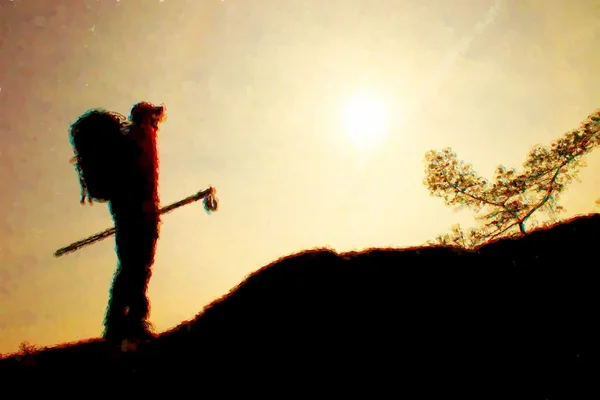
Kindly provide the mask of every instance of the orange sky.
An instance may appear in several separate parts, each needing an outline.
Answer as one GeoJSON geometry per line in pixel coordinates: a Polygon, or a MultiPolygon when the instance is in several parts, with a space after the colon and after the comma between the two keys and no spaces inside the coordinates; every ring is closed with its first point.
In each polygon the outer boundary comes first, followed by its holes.
{"type": "MultiPolygon", "coordinates": [[[[52,258],[54,250],[112,225],[106,205],[80,206],[77,175],[68,161],[72,155],[67,133],[68,125],[88,108],[103,107],[126,114],[140,99],[167,104],[168,115],[160,137],[162,203],[167,204],[214,184],[222,208],[208,217],[199,203],[176,211],[164,218],[150,290],[153,322],[161,331],[195,315],[205,304],[229,290],[248,273],[282,255],[317,246],[346,250],[377,246],[403,246],[421,244],[458,222],[466,226],[474,224],[471,212],[455,212],[423,187],[425,151],[449,146],[489,179],[497,164],[519,167],[534,143],[549,144],[600,106],[600,55],[600,1],[535,0],[363,0],[58,0],[52,1],[0,0],[0,352],[14,351],[24,339],[40,346],[99,336],[116,258],[112,238],[61,258],[52,258]],[[341,110],[354,95],[365,92],[377,97],[388,113],[386,134],[364,148],[364,134],[348,132],[341,110]]],[[[587,167],[562,198],[569,215],[591,212],[600,193],[600,152],[589,155],[587,167]]]]}

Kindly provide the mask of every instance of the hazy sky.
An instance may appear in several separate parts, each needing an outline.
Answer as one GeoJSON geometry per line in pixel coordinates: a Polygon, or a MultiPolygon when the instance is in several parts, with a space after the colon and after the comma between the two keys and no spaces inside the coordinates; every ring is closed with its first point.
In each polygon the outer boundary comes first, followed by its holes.
{"type": "MultiPolygon", "coordinates": [[[[214,184],[217,190],[221,209],[208,217],[199,202],[165,216],[149,293],[152,301],[152,320],[160,332],[194,316],[205,304],[227,292],[248,273],[281,256],[307,248],[326,246],[341,250],[421,244],[458,222],[468,226],[474,223],[471,212],[455,212],[440,199],[431,197],[423,184],[425,151],[449,146],[489,179],[497,164],[519,167],[534,143],[550,144],[600,106],[600,1],[594,0],[129,0],[0,0],[0,352],[14,351],[22,341],[45,345],[99,336],[116,258],[112,238],[55,260],[54,250],[112,225],[106,205],[80,206],[78,178],[69,160],[73,153],[68,138],[68,125],[88,108],[101,107],[127,114],[134,103],[143,100],[166,104],[168,113],[158,141],[161,159],[160,188],[163,206],[214,184]],[[378,141],[365,141],[366,133],[348,131],[342,110],[360,92],[379,100],[389,115],[378,141]]],[[[569,215],[591,212],[600,192],[600,152],[590,154],[587,167],[563,197],[569,215]]]]}

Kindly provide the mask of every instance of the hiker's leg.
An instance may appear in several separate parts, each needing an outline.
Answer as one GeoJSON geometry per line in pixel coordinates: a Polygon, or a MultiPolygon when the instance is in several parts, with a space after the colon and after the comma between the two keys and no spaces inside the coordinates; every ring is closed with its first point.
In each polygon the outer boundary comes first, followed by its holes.
{"type": "Polygon", "coordinates": [[[132,258],[132,268],[127,271],[129,281],[131,286],[129,310],[132,323],[144,322],[148,319],[150,311],[150,302],[147,295],[148,284],[152,274],[152,266],[153,266],[158,236],[158,212],[150,212],[143,216],[142,223],[135,226],[135,238],[132,238],[132,249],[134,253],[130,255],[132,258]]]}
{"type": "Polygon", "coordinates": [[[119,215],[114,215],[115,219],[115,223],[118,227],[115,236],[115,244],[118,260],[118,264],[113,279],[109,294],[109,302],[107,308],[104,322],[105,328],[105,334],[124,335],[126,330],[133,287],[131,273],[136,268],[135,251],[135,237],[136,231],[132,224],[119,218],[119,215]]]}
{"type": "Polygon", "coordinates": [[[135,325],[145,321],[149,318],[150,308],[150,302],[147,295],[148,284],[151,277],[157,239],[156,229],[146,225],[139,228],[135,238],[132,242],[137,258],[130,263],[131,268],[127,269],[126,273],[129,290],[128,296],[129,314],[129,320],[135,325]]]}
{"type": "Polygon", "coordinates": [[[109,299],[104,319],[104,337],[113,336],[122,336],[126,324],[126,311],[128,303],[127,294],[128,290],[126,282],[123,278],[121,264],[118,263],[109,292],[109,299]]]}
{"type": "Polygon", "coordinates": [[[135,221],[129,220],[120,224],[119,234],[116,238],[117,246],[117,254],[119,258],[119,267],[113,285],[107,320],[107,330],[111,330],[118,335],[134,335],[138,334],[149,317],[150,303],[147,294],[148,283],[151,276],[151,268],[154,260],[155,248],[158,235],[158,221],[157,217],[143,218],[139,214],[135,221]]]}

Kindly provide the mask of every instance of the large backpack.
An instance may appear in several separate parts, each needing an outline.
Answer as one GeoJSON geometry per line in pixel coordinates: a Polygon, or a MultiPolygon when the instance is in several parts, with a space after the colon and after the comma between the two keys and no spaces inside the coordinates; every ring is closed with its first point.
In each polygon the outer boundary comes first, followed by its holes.
{"type": "Polygon", "coordinates": [[[75,155],[70,162],[74,162],[79,178],[81,189],[81,203],[84,204],[87,197],[90,204],[94,201],[99,202],[106,202],[112,198],[118,184],[119,172],[123,162],[124,152],[124,128],[130,123],[123,115],[102,109],[91,109],[81,116],[71,125],[69,134],[72,147],[75,155]]]}

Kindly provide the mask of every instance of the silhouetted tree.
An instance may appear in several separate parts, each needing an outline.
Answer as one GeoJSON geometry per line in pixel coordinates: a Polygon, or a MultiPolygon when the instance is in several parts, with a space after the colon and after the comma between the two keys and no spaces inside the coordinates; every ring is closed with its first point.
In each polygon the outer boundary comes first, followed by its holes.
{"type": "Polygon", "coordinates": [[[19,346],[19,353],[24,356],[33,354],[37,353],[38,350],[36,346],[31,344],[27,341],[23,341],[19,346]]]}
{"type": "Polygon", "coordinates": [[[532,216],[537,212],[545,214],[553,221],[557,220],[558,214],[566,210],[558,204],[561,194],[574,179],[579,181],[578,174],[581,167],[586,165],[582,157],[593,149],[600,141],[600,109],[583,120],[579,128],[568,132],[548,147],[537,144],[529,153],[520,173],[515,169],[508,169],[501,165],[497,168],[492,182],[477,175],[471,164],[459,160],[451,148],[446,148],[439,152],[432,150],[426,153],[426,177],[424,181],[431,195],[443,198],[446,204],[460,209],[467,207],[475,211],[479,227],[464,230],[458,225],[454,225],[449,233],[439,236],[431,243],[457,245],[461,247],[472,248],[483,243],[500,237],[517,236],[527,234],[527,225],[536,226],[537,222],[532,216]]]}

